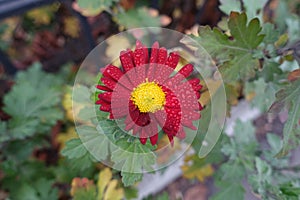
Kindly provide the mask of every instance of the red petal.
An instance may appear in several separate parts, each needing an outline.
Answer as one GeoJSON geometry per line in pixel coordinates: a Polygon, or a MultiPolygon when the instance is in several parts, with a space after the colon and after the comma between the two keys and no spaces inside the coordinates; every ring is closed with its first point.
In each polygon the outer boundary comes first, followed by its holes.
{"type": "Polygon", "coordinates": [[[134,52],[134,62],[136,67],[139,66],[146,64],[146,63],[148,59],[145,54],[144,48],[139,48],[141,49],[136,49],[134,52]]]}
{"type": "Polygon", "coordinates": [[[141,48],[143,48],[143,45],[141,41],[140,40],[136,40],[136,49],[141,48]]]}
{"type": "Polygon", "coordinates": [[[200,111],[203,110],[203,107],[199,101],[198,103],[199,109],[200,111]]]}
{"type": "Polygon", "coordinates": [[[125,123],[128,124],[132,122],[135,122],[138,118],[140,113],[137,108],[133,109],[129,107],[129,112],[130,116],[129,114],[125,120],[125,123]]]}
{"type": "Polygon", "coordinates": [[[166,62],[167,58],[167,50],[163,47],[159,49],[157,63],[159,64],[163,64],[163,66],[166,62]]]}
{"type": "Polygon", "coordinates": [[[190,85],[192,85],[193,90],[196,91],[200,91],[201,90],[203,86],[200,84],[200,80],[197,78],[193,78],[195,79],[192,79],[188,81],[190,85]]]}
{"type": "Polygon", "coordinates": [[[101,85],[97,85],[96,88],[103,91],[112,91],[112,90],[105,86],[101,85]]]}
{"type": "Polygon", "coordinates": [[[151,50],[151,54],[149,63],[157,63],[158,54],[159,50],[159,44],[160,43],[156,42],[152,45],[151,50]]]}
{"type": "Polygon", "coordinates": [[[165,123],[166,119],[166,113],[162,110],[160,110],[156,112],[155,111],[154,116],[155,118],[157,123],[158,123],[160,127],[163,127],[165,123]]]}
{"type": "Polygon", "coordinates": [[[193,71],[193,65],[192,64],[189,64],[185,65],[181,70],[180,68],[179,73],[183,75],[185,78],[189,76],[193,71]]]}
{"type": "Polygon", "coordinates": [[[134,122],[138,125],[141,126],[145,126],[149,124],[150,124],[151,121],[150,120],[149,114],[147,113],[140,113],[139,111],[139,115],[136,121],[134,122]]]}
{"type": "Polygon", "coordinates": [[[117,108],[113,107],[112,110],[113,115],[114,113],[114,118],[119,119],[119,118],[123,118],[124,116],[128,115],[128,111],[124,108],[117,108]]]}
{"type": "MultiPolygon", "coordinates": [[[[129,78],[126,73],[125,76],[121,76],[123,77],[119,79],[118,82],[119,85],[122,86],[131,92],[134,87],[134,86],[129,79],[129,78]]],[[[118,88],[120,88],[119,86],[118,88]]]]}
{"type": "Polygon", "coordinates": [[[111,102],[112,92],[106,92],[104,93],[100,93],[98,96],[98,98],[108,102],[111,102]]]}
{"type": "Polygon", "coordinates": [[[110,102],[107,102],[101,99],[100,99],[96,101],[96,104],[100,105],[98,104],[103,105],[109,105],[107,106],[111,105],[110,102]]]}
{"type": "Polygon", "coordinates": [[[108,88],[112,90],[115,88],[116,84],[116,82],[112,79],[108,77],[103,76],[101,79],[102,83],[108,88]]]}
{"type": "Polygon", "coordinates": [[[150,141],[153,146],[156,144],[157,144],[158,139],[158,135],[156,132],[156,134],[150,137],[150,141]]]}
{"type": "Polygon", "coordinates": [[[147,132],[146,134],[145,129],[142,129],[141,133],[140,134],[140,141],[142,144],[146,144],[148,137],[147,136],[147,132]]]}
{"type": "Polygon", "coordinates": [[[132,53],[134,53],[130,50],[125,50],[127,51],[121,51],[120,55],[120,59],[122,66],[125,71],[126,72],[133,68],[134,67],[132,53]]]}
{"type": "Polygon", "coordinates": [[[144,54],[146,59],[146,63],[149,63],[149,53],[148,49],[149,51],[148,47],[144,46],[143,51],[144,49],[144,54]]]}
{"type": "Polygon", "coordinates": [[[177,137],[180,139],[184,139],[186,136],[186,134],[184,130],[183,129],[182,127],[178,132],[176,136],[177,137]]]}
{"type": "Polygon", "coordinates": [[[193,130],[197,130],[197,129],[193,124],[191,120],[182,120],[182,125],[189,128],[193,130]]]}
{"type": "Polygon", "coordinates": [[[144,145],[146,144],[148,138],[140,138],[142,137],[139,138],[141,143],[144,145]]]}
{"type": "Polygon", "coordinates": [[[151,50],[151,54],[149,62],[150,64],[149,63],[149,68],[147,72],[147,77],[150,82],[155,80],[155,73],[157,69],[157,62],[159,49],[159,45],[158,42],[155,42],[152,46],[151,50]]]}
{"type": "Polygon", "coordinates": [[[134,60],[135,66],[140,66],[145,64],[148,63],[148,48],[142,44],[138,39],[136,42],[136,48],[134,52],[134,60]]]}
{"type": "MultiPolygon", "coordinates": [[[[139,84],[145,81],[146,77],[147,70],[147,66],[140,66],[135,68],[136,70],[135,69],[136,73],[134,78],[133,76],[131,80],[134,79],[135,79],[137,83],[138,84],[139,84]]],[[[135,88],[138,85],[134,85],[135,88]]]]}
{"type": "Polygon", "coordinates": [[[195,94],[197,99],[199,99],[201,97],[201,93],[198,91],[196,91],[195,94]]]}
{"type": "Polygon", "coordinates": [[[174,52],[170,53],[170,54],[166,62],[166,66],[167,65],[172,68],[175,69],[179,61],[180,57],[178,53],[177,52],[174,52]]]}
{"type": "Polygon", "coordinates": [[[140,132],[141,128],[140,126],[134,126],[133,129],[132,134],[135,135],[140,132]]]}
{"type": "Polygon", "coordinates": [[[100,110],[105,112],[109,112],[111,110],[111,106],[109,105],[102,104],[100,107],[100,110]]]}
{"type": "Polygon", "coordinates": [[[104,71],[103,74],[103,75],[111,78],[115,80],[116,81],[120,79],[123,75],[123,72],[118,67],[111,65],[107,65],[109,66],[106,66],[104,71]]]}

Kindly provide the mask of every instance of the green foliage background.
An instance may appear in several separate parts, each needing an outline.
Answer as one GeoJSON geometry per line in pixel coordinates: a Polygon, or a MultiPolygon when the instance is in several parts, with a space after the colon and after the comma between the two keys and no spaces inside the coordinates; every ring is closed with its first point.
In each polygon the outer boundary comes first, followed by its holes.
{"type": "MultiPolygon", "coordinates": [[[[242,98],[248,100],[251,106],[272,117],[280,113],[286,113],[287,117],[281,134],[267,133],[264,142],[258,140],[255,133],[256,129],[252,122],[236,120],[233,137],[224,133],[211,153],[205,159],[193,158],[189,167],[196,171],[207,165],[213,166],[215,173],[211,178],[219,191],[209,199],[226,199],[239,200],[244,198],[246,190],[244,185],[250,185],[250,190],[258,199],[280,199],[295,200],[300,198],[300,165],[291,165],[290,160],[300,144],[300,90],[299,53],[300,23],[299,10],[291,12],[290,6],[292,1],[280,1],[274,18],[271,22],[264,19],[263,11],[267,1],[252,2],[245,0],[220,0],[220,9],[225,15],[216,27],[200,26],[197,34],[192,36],[211,56],[220,70],[225,85],[229,108],[242,98]]],[[[119,180],[116,185],[125,191],[124,198],[131,199],[138,195],[134,185],[143,179],[142,169],[150,169],[155,163],[156,158],[151,145],[143,145],[120,130],[114,121],[108,120],[104,114],[100,112],[93,116],[98,124],[80,126],[78,129],[83,129],[88,133],[84,139],[73,138],[66,142],[63,149],[56,148],[58,157],[54,163],[49,163],[36,155],[39,150],[53,150],[52,130],[60,122],[64,130],[75,125],[67,119],[66,110],[62,102],[68,86],[72,84],[74,74],[68,64],[55,74],[45,72],[40,63],[35,63],[26,70],[18,72],[13,79],[14,84],[4,96],[2,110],[10,118],[0,121],[0,168],[1,192],[5,193],[8,199],[25,200],[48,199],[95,199],[100,190],[94,183],[99,182],[97,174],[105,168],[89,152],[85,147],[99,148],[98,155],[103,159],[109,158],[114,165],[122,168],[121,172],[113,171],[113,179],[119,180]],[[70,195],[71,184],[75,177],[86,177],[93,182],[91,188],[83,186],[77,193],[70,195]],[[106,143],[105,134],[113,143],[127,151],[121,151],[106,143]],[[142,157],[125,152],[148,153],[142,157]],[[101,132],[97,127],[101,123],[101,132]]],[[[148,12],[147,2],[139,1],[132,9],[124,9],[118,0],[97,0],[85,1],[77,0],[77,11],[90,18],[102,12],[106,12],[110,14],[120,30],[148,26],[163,26],[160,15],[154,15],[148,12]]],[[[0,27],[0,36],[7,39],[0,43],[1,50],[8,51],[11,40],[5,36],[9,31],[9,25],[4,23],[0,27]]],[[[57,7],[42,9],[47,10],[45,17],[46,27],[52,25],[57,7]]],[[[200,123],[202,130],[206,130],[210,115],[204,110],[200,123]]],[[[192,147],[198,153],[203,136],[200,130],[192,147]]],[[[81,91],[85,98],[95,95],[89,89],[82,86],[81,91]]],[[[81,115],[90,115],[88,107],[81,110],[81,115]]],[[[168,194],[164,193],[156,199],[169,199],[168,194]]],[[[23,16],[34,25],[31,14],[23,16]]],[[[45,28],[45,24],[41,25],[35,24],[41,28],[45,28]]],[[[2,75],[0,79],[11,79],[2,75]]]]}

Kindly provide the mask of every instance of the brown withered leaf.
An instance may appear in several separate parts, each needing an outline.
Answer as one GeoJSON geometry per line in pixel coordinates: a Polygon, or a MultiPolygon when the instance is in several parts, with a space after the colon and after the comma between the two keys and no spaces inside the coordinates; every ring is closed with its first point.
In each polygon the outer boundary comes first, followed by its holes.
{"type": "Polygon", "coordinates": [[[288,74],[288,80],[292,82],[300,78],[300,69],[297,69],[293,71],[288,74]]]}

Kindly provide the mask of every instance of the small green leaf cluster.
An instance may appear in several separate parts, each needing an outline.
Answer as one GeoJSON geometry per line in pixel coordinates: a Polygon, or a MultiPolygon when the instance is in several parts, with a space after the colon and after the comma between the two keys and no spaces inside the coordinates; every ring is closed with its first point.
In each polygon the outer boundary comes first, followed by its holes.
{"type": "Polygon", "coordinates": [[[1,165],[1,169],[5,175],[2,181],[2,186],[10,191],[13,199],[57,199],[58,191],[52,187],[54,181],[54,177],[50,170],[46,168],[45,163],[31,157],[33,153],[38,148],[46,147],[49,144],[47,140],[49,133],[58,120],[63,120],[63,113],[60,107],[61,92],[60,92],[63,81],[62,77],[43,72],[40,64],[36,63],[26,71],[17,74],[13,87],[4,97],[4,110],[10,117],[8,121],[1,121],[0,142],[0,148],[2,153],[0,157],[2,161],[1,165]]]}
{"type": "Polygon", "coordinates": [[[139,140],[125,133],[120,129],[115,121],[105,119],[99,122],[98,128],[90,126],[80,126],[78,132],[80,136],[80,139],[73,139],[67,142],[65,147],[62,151],[62,155],[67,157],[74,163],[86,163],[92,164],[92,162],[87,162],[88,159],[95,162],[100,161],[104,161],[108,159],[113,162],[113,167],[117,169],[121,169],[122,180],[125,186],[133,185],[133,184],[142,179],[142,172],[145,170],[151,170],[151,166],[155,164],[156,157],[152,150],[153,148],[150,144],[142,145],[139,140]]]}
{"type": "Polygon", "coordinates": [[[212,196],[212,199],[244,199],[246,194],[246,188],[249,183],[253,193],[263,199],[297,199],[299,195],[299,183],[298,166],[291,166],[289,162],[291,158],[291,154],[290,154],[280,159],[274,157],[277,151],[282,142],[278,135],[271,133],[267,134],[266,140],[266,144],[259,144],[255,136],[255,129],[251,122],[242,122],[237,119],[234,130],[234,135],[229,137],[228,143],[227,143],[220,149],[227,158],[220,166],[220,167],[215,175],[215,183],[218,189],[219,187],[219,192],[212,196]]]}

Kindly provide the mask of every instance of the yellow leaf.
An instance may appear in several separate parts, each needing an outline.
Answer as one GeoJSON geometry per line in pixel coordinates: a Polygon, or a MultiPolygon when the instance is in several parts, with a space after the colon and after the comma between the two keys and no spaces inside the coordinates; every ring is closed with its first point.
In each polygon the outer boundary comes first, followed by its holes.
{"type": "Polygon", "coordinates": [[[72,94],[71,96],[72,89],[71,87],[67,87],[65,91],[66,91],[64,95],[63,96],[62,103],[64,110],[65,108],[66,114],[66,118],[71,121],[75,120],[74,119],[73,117],[72,104],[72,94]]]}
{"type": "Polygon", "coordinates": [[[284,46],[287,42],[289,38],[288,39],[288,34],[286,33],[282,35],[281,35],[277,41],[275,43],[275,47],[277,47],[284,46]]]}
{"type": "Polygon", "coordinates": [[[80,27],[78,19],[72,16],[68,16],[70,17],[65,17],[63,21],[64,27],[63,31],[64,31],[65,34],[73,38],[77,38],[79,36],[80,32],[80,27]]]}
{"type": "Polygon", "coordinates": [[[106,168],[102,170],[99,174],[99,179],[97,184],[98,190],[98,198],[96,199],[101,200],[103,197],[104,191],[110,181],[112,177],[112,174],[110,169],[108,168],[106,168]]]}
{"type": "MultiPolygon", "coordinates": [[[[209,85],[209,88],[205,87],[204,85],[204,88],[208,88],[202,92],[201,95],[200,100],[199,100],[202,106],[206,105],[210,102],[211,98],[219,88],[222,82],[221,81],[211,80],[207,80],[206,83],[206,85],[209,85]]],[[[203,82],[202,83],[203,85],[203,82]]]]}
{"type": "Polygon", "coordinates": [[[239,92],[241,89],[239,84],[237,82],[235,85],[231,85],[227,84],[225,86],[227,101],[229,105],[237,105],[238,103],[239,92]]]}
{"type": "Polygon", "coordinates": [[[72,122],[74,121],[73,113],[76,116],[78,116],[79,113],[82,108],[84,108],[84,104],[82,104],[76,103],[76,105],[73,109],[72,104],[72,87],[68,86],[67,86],[64,93],[62,101],[62,105],[64,109],[66,112],[65,114],[67,119],[72,122]]]}
{"type": "Polygon", "coordinates": [[[74,138],[78,138],[78,136],[75,130],[75,127],[70,127],[68,128],[66,133],[59,133],[57,137],[56,138],[57,143],[61,144],[60,145],[60,149],[63,149],[65,145],[65,143],[69,140],[74,138]]]}
{"type": "Polygon", "coordinates": [[[98,193],[97,200],[118,200],[123,198],[124,196],[124,192],[123,188],[116,188],[118,181],[115,179],[112,180],[112,173],[110,169],[111,168],[105,168],[99,173],[99,177],[97,185],[98,191],[98,193]]]}
{"type": "Polygon", "coordinates": [[[185,163],[181,168],[183,172],[183,177],[190,179],[196,178],[200,181],[203,182],[206,178],[211,176],[214,172],[214,170],[211,164],[205,164],[204,159],[200,159],[196,157],[193,155],[194,156],[190,156],[186,157],[185,162],[185,163]],[[192,163],[192,164],[190,163],[191,161],[192,163]]]}
{"type": "Polygon", "coordinates": [[[113,62],[112,64],[116,66],[120,66],[121,64],[118,58],[119,56],[119,52],[128,48],[132,48],[131,47],[130,43],[126,37],[120,36],[114,36],[106,41],[108,46],[105,53],[107,57],[113,60],[113,62]]]}
{"type": "Polygon", "coordinates": [[[15,30],[17,26],[20,22],[20,18],[18,17],[9,17],[11,18],[7,18],[1,21],[0,24],[1,27],[7,27],[2,30],[2,31],[0,40],[3,41],[8,42],[12,40],[13,40],[13,35],[15,30]]]}
{"type": "Polygon", "coordinates": [[[59,4],[51,4],[53,5],[41,7],[31,10],[26,13],[27,17],[33,20],[35,24],[40,25],[46,25],[50,24],[51,20],[53,19],[54,13],[55,12],[58,10],[59,6],[59,4]]]}
{"type": "Polygon", "coordinates": [[[105,193],[104,200],[121,200],[124,196],[124,192],[122,188],[116,189],[116,187],[118,183],[118,181],[117,180],[113,180],[108,184],[107,189],[105,193]]]}

